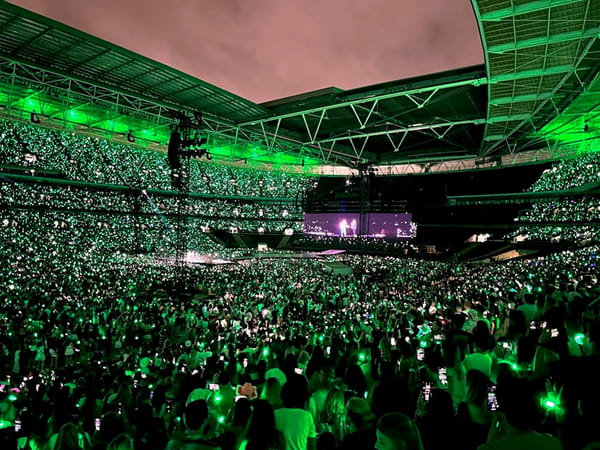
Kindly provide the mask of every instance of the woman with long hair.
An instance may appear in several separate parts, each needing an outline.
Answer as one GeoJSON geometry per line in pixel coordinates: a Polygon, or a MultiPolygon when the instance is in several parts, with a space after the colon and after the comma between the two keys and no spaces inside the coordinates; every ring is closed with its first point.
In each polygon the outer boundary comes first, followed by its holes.
{"type": "Polygon", "coordinates": [[[90,448],[90,443],[86,435],[82,429],[74,424],[69,422],[62,426],[58,434],[53,450],[86,450],[90,448]]]}
{"type": "Polygon", "coordinates": [[[282,433],[275,428],[275,418],[273,409],[269,402],[265,400],[259,399],[252,402],[253,410],[248,429],[246,435],[246,439],[241,448],[245,448],[245,450],[285,450],[285,442],[282,433]]]}
{"type": "Polygon", "coordinates": [[[486,442],[488,433],[492,420],[492,416],[488,408],[488,389],[491,385],[491,382],[487,376],[478,370],[469,370],[466,375],[465,383],[466,385],[466,391],[463,401],[458,406],[456,418],[457,422],[457,432],[460,448],[466,450],[475,449],[480,445],[486,442]]]}

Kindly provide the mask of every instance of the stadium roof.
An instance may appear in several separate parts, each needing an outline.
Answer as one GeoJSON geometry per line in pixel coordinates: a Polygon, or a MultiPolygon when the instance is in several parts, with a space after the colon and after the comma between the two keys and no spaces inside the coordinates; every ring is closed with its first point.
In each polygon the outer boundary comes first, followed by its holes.
{"type": "Polygon", "coordinates": [[[484,46],[488,79],[488,98],[487,122],[482,149],[482,155],[508,151],[521,151],[539,146],[539,141],[530,139],[533,134],[565,110],[577,96],[586,91],[600,67],[600,3],[596,0],[475,0],[474,4],[484,46]]]}
{"type": "Polygon", "coordinates": [[[341,167],[359,169],[378,166],[383,173],[393,173],[400,166],[419,171],[521,162],[563,155],[565,151],[581,151],[583,141],[587,151],[596,150],[600,125],[598,118],[598,70],[600,66],[600,3],[596,0],[473,0],[486,56],[486,65],[346,91],[332,88],[259,105],[132,52],[6,2],[0,3],[0,109],[4,115],[144,145],[164,151],[172,127],[184,117],[195,118],[215,160],[249,164],[250,168],[267,165],[325,173],[324,168],[341,167]]]}

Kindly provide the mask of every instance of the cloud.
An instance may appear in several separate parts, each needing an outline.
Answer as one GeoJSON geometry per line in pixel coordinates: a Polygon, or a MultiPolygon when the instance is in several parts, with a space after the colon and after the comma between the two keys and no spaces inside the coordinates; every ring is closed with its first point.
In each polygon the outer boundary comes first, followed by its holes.
{"type": "Polygon", "coordinates": [[[76,0],[14,0],[15,3],[188,73],[210,83],[254,101],[260,102],[331,86],[347,89],[482,63],[483,57],[476,21],[469,0],[430,0],[419,2],[404,0],[305,0],[299,2],[272,0],[178,0],[174,2],[159,0],[98,0],[91,2],[76,0]]]}

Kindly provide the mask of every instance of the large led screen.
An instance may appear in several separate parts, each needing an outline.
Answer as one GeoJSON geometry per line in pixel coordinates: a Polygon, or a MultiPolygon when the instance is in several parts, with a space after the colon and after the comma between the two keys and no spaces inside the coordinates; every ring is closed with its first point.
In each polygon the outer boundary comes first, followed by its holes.
{"type": "Polygon", "coordinates": [[[397,239],[410,239],[416,235],[416,225],[412,221],[412,215],[408,213],[367,213],[362,216],[358,213],[305,213],[303,223],[303,233],[309,235],[346,237],[363,236],[376,238],[397,239]]]}
{"type": "Polygon", "coordinates": [[[370,213],[366,215],[368,222],[368,227],[366,234],[371,237],[376,237],[392,239],[406,239],[414,237],[416,233],[416,226],[412,221],[412,215],[408,213],[400,213],[396,214],[388,213],[370,213]]]}
{"type": "Polygon", "coordinates": [[[359,235],[360,219],[360,214],[356,213],[306,213],[303,219],[303,234],[322,236],[327,236],[350,237],[359,235]]]}

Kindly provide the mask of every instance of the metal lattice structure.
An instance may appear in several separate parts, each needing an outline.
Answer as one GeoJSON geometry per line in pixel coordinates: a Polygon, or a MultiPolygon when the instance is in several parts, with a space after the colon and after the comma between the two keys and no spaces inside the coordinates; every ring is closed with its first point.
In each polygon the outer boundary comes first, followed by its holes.
{"type": "Polygon", "coordinates": [[[593,0],[473,0],[484,46],[488,79],[488,100],[487,123],[481,152],[483,156],[498,153],[517,152],[534,148],[541,143],[536,139],[531,139],[541,128],[564,111],[578,95],[585,91],[600,68],[600,3],[593,0]]]}
{"type": "Polygon", "coordinates": [[[497,164],[516,164],[578,153],[585,142],[586,151],[598,151],[598,71],[600,67],[600,2],[596,0],[472,0],[484,45],[485,65],[346,91],[332,88],[258,105],[174,69],[3,1],[0,5],[0,114],[6,116],[145,146],[165,152],[171,129],[183,116],[202,118],[202,130],[215,161],[265,168],[342,174],[377,165],[380,174],[390,174],[462,169],[497,164]]]}

